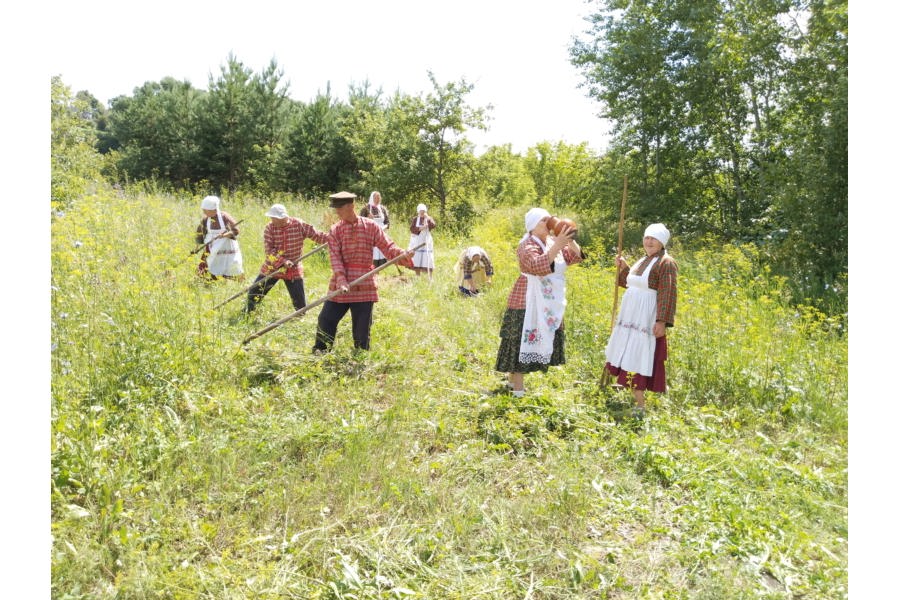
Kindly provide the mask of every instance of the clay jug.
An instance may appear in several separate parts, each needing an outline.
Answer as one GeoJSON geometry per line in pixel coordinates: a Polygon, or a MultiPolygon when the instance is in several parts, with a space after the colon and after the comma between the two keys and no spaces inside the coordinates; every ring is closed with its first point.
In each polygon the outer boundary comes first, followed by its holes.
{"type": "Polygon", "coordinates": [[[552,216],[548,218],[547,224],[548,230],[552,232],[555,235],[559,235],[563,227],[567,226],[575,230],[574,234],[577,234],[577,224],[572,219],[566,218],[561,218],[552,216]]]}

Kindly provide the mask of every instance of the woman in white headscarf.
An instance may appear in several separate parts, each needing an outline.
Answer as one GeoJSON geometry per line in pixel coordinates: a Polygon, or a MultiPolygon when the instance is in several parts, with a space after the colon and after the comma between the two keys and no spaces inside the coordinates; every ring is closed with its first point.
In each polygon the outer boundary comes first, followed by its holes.
{"type": "Polygon", "coordinates": [[[478,246],[470,246],[462,252],[454,268],[456,273],[458,289],[463,295],[472,296],[479,294],[482,289],[492,281],[493,271],[493,266],[485,250],[478,246]]]}
{"type": "Polygon", "coordinates": [[[198,266],[198,275],[215,279],[219,277],[232,278],[236,277],[240,278],[243,274],[242,257],[240,247],[236,239],[239,233],[236,221],[230,214],[220,209],[220,199],[216,196],[207,196],[201,201],[201,206],[204,216],[196,231],[196,240],[198,244],[206,244],[198,266]]]}
{"type": "Polygon", "coordinates": [[[431,232],[436,226],[435,220],[428,214],[426,205],[420,203],[417,207],[417,215],[412,218],[410,225],[411,238],[408,250],[424,243],[424,247],[417,249],[413,257],[414,271],[419,275],[427,272],[431,278],[434,267],[434,247],[431,232]]]}
{"type": "Polygon", "coordinates": [[[668,327],[674,326],[677,295],[677,263],[665,250],[670,238],[670,231],[660,222],[648,226],[644,232],[643,247],[646,255],[631,267],[620,255],[616,257],[618,272],[618,286],[626,288],[619,313],[605,351],[607,360],[605,367],[617,380],[618,384],[632,389],[636,403],[634,416],[642,419],[645,408],[645,391],[666,392],[665,362],[668,352],[666,334],[668,327]]]}
{"type": "Polygon", "coordinates": [[[575,229],[564,225],[557,236],[552,236],[546,224],[551,215],[543,208],[531,208],[525,216],[525,234],[518,243],[517,256],[521,273],[509,295],[500,331],[500,344],[494,369],[508,374],[508,386],[516,397],[524,397],[524,373],[537,371],[546,372],[549,366],[565,364],[563,315],[566,303],[565,292],[565,272],[568,266],[584,260],[583,252],[574,239],[575,229]]]}
{"type": "MultiPolygon", "coordinates": [[[[390,226],[388,209],[382,203],[382,197],[380,191],[373,191],[370,195],[367,205],[360,210],[359,215],[373,220],[380,226],[382,230],[387,230],[390,226]]],[[[387,259],[378,247],[373,246],[373,265],[377,267],[387,262],[387,259]]]]}

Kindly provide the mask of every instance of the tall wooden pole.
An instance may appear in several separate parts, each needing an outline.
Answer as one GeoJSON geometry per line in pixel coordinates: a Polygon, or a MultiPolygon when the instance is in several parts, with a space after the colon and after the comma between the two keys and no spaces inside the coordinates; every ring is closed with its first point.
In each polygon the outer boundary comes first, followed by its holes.
{"type": "MultiPolygon", "coordinates": [[[[625,215],[625,208],[627,196],[627,173],[624,177],[623,192],[620,209],[620,216],[618,226],[618,236],[617,257],[621,256],[623,249],[624,221],[625,215]]],[[[610,333],[614,330],[618,307],[618,289],[619,287],[618,282],[619,274],[618,261],[616,261],[616,266],[614,271],[613,292],[613,300],[610,333]]],[[[601,378],[602,385],[607,385],[610,381],[610,374],[605,368],[601,378]]]]}

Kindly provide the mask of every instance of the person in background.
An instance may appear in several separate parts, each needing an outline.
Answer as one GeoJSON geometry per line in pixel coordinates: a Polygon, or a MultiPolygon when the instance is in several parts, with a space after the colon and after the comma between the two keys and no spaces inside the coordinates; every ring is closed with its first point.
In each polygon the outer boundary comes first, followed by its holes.
{"type": "Polygon", "coordinates": [[[635,402],[634,416],[641,419],[645,414],[645,391],[666,392],[665,362],[668,354],[666,331],[674,325],[677,296],[677,262],[665,251],[671,234],[663,223],[653,223],[645,229],[643,241],[645,255],[631,268],[620,255],[615,256],[618,273],[618,286],[626,288],[618,317],[605,350],[607,362],[605,368],[616,380],[618,385],[632,389],[635,402]]]}
{"type": "Polygon", "coordinates": [[[309,224],[299,219],[289,216],[284,205],[275,203],[265,214],[271,220],[264,228],[263,237],[265,258],[254,284],[247,292],[246,314],[251,313],[279,280],[283,281],[291,298],[294,309],[298,310],[306,306],[303,265],[297,260],[303,253],[303,244],[306,239],[310,239],[319,244],[327,243],[329,237],[327,233],[319,231],[309,224]]]}
{"type": "Polygon", "coordinates": [[[373,247],[378,247],[388,259],[406,255],[398,263],[412,269],[413,264],[410,252],[405,251],[394,243],[374,220],[356,215],[353,204],[355,194],[343,191],[330,196],[330,203],[340,220],[331,227],[328,243],[332,270],[332,276],[329,283],[329,293],[340,290],[342,293],[324,302],[318,318],[316,337],[313,352],[319,354],[330,350],[333,346],[339,323],[349,309],[351,314],[354,345],[356,349],[368,350],[370,345],[370,333],[373,317],[374,303],[379,301],[375,275],[351,288],[349,284],[373,269],[373,247]]]}
{"type": "Polygon", "coordinates": [[[411,249],[423,243],[426,245],[416,250],[413,260],[416,274],[428,273],[431,279],[434,267],[434,246],[431,231],[436,227],[436,223],[432,217],[428,215],[426,205],[420,203],[417,207],[417,215],[412,218],[410,225],[411,239],[408,248],[411,249]]]}
{"type": "Polygon", "coordinates": [[[546,372],[548,367],[565,363],[565,335],[563,319],[566,302],[565,293],[565,273],[569,265],[576,264],[584,259],[581,249],[574,240],[575,230],[565,225],[556,237],[551,237],[547,224],[550,214],[542,208],[532,208],[525,215],[525,234],[518,243],[517,252],[520,274],[509,295],[500,330],[500,343],[494,369],[508,374],[508,386],[516,398],[525,396],[524,374],[537,371],[546,372]]]}
{"type": "MultiPolygon", "coordinates": [[[[377,191],[372,191],[369,197],[368,203],[359,211],[359,215],[373,220],[385,231],[390,227],[388,209],[382,205],[382,198],[381,193],[377,191]]],[[[387,259],[378,247],[373,247],[373,265],[377,267],[387,262],[387,259]]]]}
{"type": "Polygon", "coordinates": [[[491,283],[493,274],[493,266],[486,252],[480,246],[470,246],[462,252],[455,266],[458,289],[465,296],[476,296],[486,285],[491,283]]]}
{"type": "Polygon", "coordinates": [[[235,220],[230,214],[220,209],[221,200],[216,196],[206,196],[201,202],[201,206],[204,216],[196,230],[196,243],[205,245],[197,269],[198,275],[215,281],[218,277],[229,278],[242,278],[243,274],[242,256],[239,244],[236,239],[239,233],[239,229],[235,220]]]}

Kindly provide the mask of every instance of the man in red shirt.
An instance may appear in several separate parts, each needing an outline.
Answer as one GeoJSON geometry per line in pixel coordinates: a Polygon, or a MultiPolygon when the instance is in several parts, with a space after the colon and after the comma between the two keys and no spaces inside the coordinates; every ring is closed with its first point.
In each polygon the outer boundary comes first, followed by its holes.
{"type": "Polygon", "coordinates": [[[333,345],[338,325],[349,309],[351,313],[354,348],[368,350],[374,303],[378,301],[377,286],[374,276],[350,288],[350,283],[373,269],[373,247],[377,247],[389,260],[406,254],[398,263],[409,268],[413,267],[411,255],[393,242],[374,220],[356,215],[353,203],[356,194],[348,192],[340,192],[330,196],[331,204],[340,220],[331,227],[328,243],[331,263],[333,273],[329,285],[329,292],[340,290],[344,292],[324,302],[318,318],[317,333],[313,351],[319,353],[330,350],[333,345]]]}
{"type": "Polygon", "coordinates": [[[303,253],[303,244],[306,239],[311,239],[320,244],[328,242],[329,234],[316,230],[313,226],[298,219],[289,216],[283,204],[275,204],[265,213],[270,219],[264,230],[264,247],[266,257],[258,276],[248,292],[246,313],[252,312],[265,295],[276,285],[278,280],[284,281],[296,311],[302,308],[306,305],[302,264],[296,261],[303,253]],[[275,271],[271,277],[265,278],[275,271]]]}

